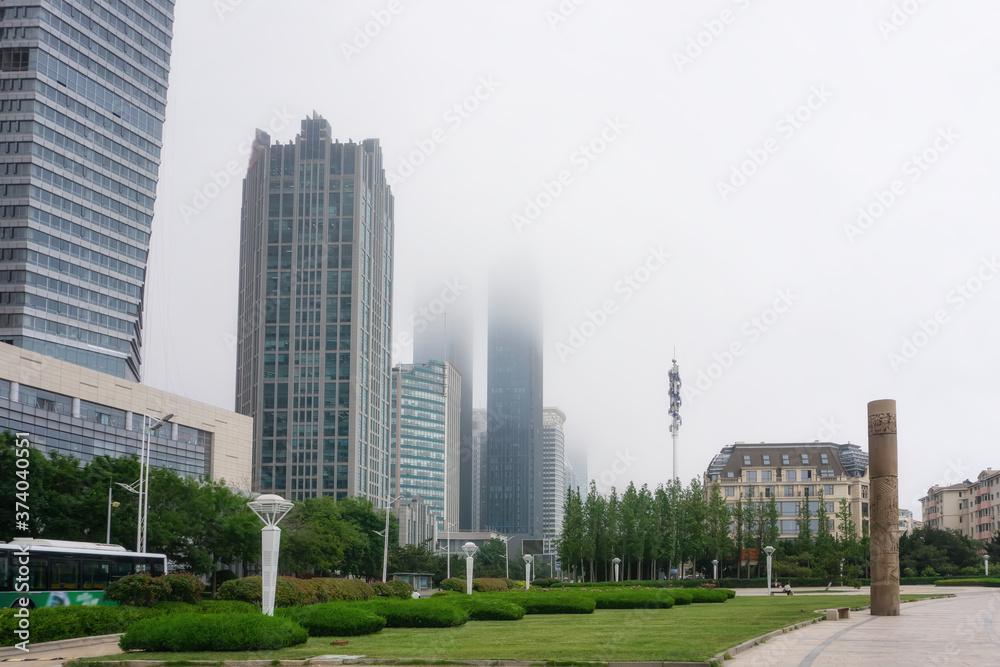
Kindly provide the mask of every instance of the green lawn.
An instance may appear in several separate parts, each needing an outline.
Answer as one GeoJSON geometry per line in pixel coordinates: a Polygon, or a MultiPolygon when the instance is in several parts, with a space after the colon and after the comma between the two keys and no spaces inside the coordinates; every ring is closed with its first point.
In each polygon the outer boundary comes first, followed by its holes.
{"type": "MultiPolygon", "coordinates": [[[[142,659],[147,660],[204,660],[301,659],[327,654],[349,654],[380,658],[425,659],[487,659],[579,661],[695,661],[707,659],[746,640],[789,625],[818,616],[813,610],[841,606],[857,607],[869,605],[869,597],[861,595],[742,597],[738,593],[736,598],[720,604],[694,604],[654,610],[597,610],[591,615],[529,615],[518,621],[502,622],[470,622],[463,626],[444,629],[386,629],[375,635],[349,638],[349,646],[330,646],[330,638],[312,638],[304,645],[260,653],[134,653],[107,657],[100,660],[142,659]]],[[[905,595],[901,599],[910,600],[933,596],[905,595]]]]}

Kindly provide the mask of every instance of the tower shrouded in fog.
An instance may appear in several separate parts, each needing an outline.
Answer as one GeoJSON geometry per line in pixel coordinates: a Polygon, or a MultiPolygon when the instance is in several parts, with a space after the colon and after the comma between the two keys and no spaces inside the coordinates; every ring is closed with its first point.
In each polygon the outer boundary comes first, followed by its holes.
{"type": "Polygon", "coordinates": [[[483,527],[521,538],[541,539],[543,534],[543,330],[540,286],[529,261],[519,258],[491,271],[489,290],[487,432],[484,460],[485,475],[483,527]]]}

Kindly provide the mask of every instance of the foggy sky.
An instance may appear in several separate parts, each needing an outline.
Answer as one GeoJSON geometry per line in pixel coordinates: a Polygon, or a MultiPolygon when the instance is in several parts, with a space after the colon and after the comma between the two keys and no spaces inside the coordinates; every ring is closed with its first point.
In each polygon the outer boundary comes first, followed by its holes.
{"type": "Polygon", "coordinates": [[[395,362],[409,362],[413,347],[404,343],[416,304],[413,287],[424,274],[461,276],[477,311],[476,407],[485,407],[485,268],[511,250],[528,246],[538,261],[545,304],[545,404],[564,410],[567,447],[588,450],[590,476],[623,489],[632,480],[654,486],[670,478],[667,373],[674,348],[685,384],[679,477],[700,476],[720,447],[734,442],[849,441],[866,445],[866,403],[884,397],[898,400],[901,507],[915,510],[930,484],[958,482],[1000,462],[995,444],[1000,286],[998,203],[1000,7],[987,1],[921,4],[914,0],[824,3],[742,0],[613,3],[599,0],[481,3],[436,0],[338,3],[300,0],[179,0],[147,294],[144,381],[156,387],[230,409],[233,405],[241,182],[255,128],[288,142],[313,110],[328,119],[338,139],[380,138],[395,194],[395,362]]]}

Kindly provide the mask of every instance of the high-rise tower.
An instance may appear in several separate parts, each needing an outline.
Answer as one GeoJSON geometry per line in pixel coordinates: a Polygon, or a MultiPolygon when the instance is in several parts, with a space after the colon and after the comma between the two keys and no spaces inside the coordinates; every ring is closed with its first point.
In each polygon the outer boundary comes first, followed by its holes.
{"type": "Polygon", "coordinates": [[[162,140],[172,36],[173,0],[117,0],[109,5],[35,0],[0,9],[0,194],[0,341],[133,381],[141,379],[142,315],[147,261],[162,140]]]}
{"type": "Polygon", "coordinates": [[[393,198],[385,177],[378,139],[343,143],[333,140],[328,121],[316,115],[303,121],[300,133],[292,143],[271,145],[269,135],[259,132],[243,188],[239,285],[236,411],[254,417],[254,488],[288,498],[365,496],[380,506],[387,496],[391,373],[391,315],[393,272],[393,198]]]}
{"type": "Polygon", "coordinates": [[[565,437],[563,427],[566,420],[565,414],[557,407],[544,408],[543,417],[543,535],[545,553],[554,553],[553,541],[561,534],[564,515],[564,504],[566,495],[565,466],[565,437]]]}
{"type": "Polygon", "coordinates": [[[543,327],[539,285],[529,264],[522,260],[509,262],[491,275],[489,288],[487,434],[484,462],[486,474],[483,526],[505,534],[534,539],[542,539],[543,402],[543,327]]]}

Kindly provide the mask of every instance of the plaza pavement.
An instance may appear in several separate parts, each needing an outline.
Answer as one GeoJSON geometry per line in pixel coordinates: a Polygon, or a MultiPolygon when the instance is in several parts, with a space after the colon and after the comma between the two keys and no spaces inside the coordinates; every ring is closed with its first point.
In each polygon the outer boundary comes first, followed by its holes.
{"type": "MultiPolygon", "coordinates": [[[[797,666],[801,667],[925,665],[970,666],[1000,665],[1000,589],[975,587],[944,588],[905,586],[902,593],[953,593],[957,597],[903,603],[898,617],[875,617],[867,610],[852,613],[849,620],[823,621],[771,639],[765,643],[738,654],[725,662],[726,667],[797,666]]],[[[797,596],[806,610],[824,609],[823,595],[804,595],[797,596]]]]}

